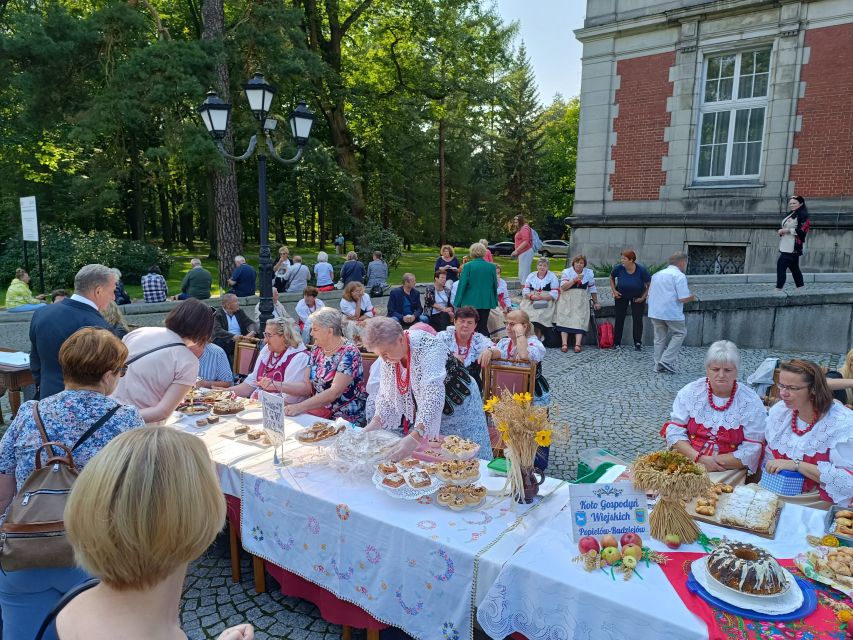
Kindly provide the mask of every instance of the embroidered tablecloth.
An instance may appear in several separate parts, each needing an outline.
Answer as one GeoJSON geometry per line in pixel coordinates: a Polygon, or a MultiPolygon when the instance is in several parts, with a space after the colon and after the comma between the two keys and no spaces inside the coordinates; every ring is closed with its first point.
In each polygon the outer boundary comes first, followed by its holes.
{"type": "MultiPolygon", "coordinates": [[[[517,632],[532,640],[558,638],[584,640],[603,638],[627,638],[691,640],[708,637],[708,630],[701,618],[689,611],[659,567],[639,568],[642,581],[635,577],[626,583],[617,573],[616,582],[605,572],[586,573],[582,565],[570,562],[578,553],[577,545],[571,539],[572,524],[570,511],[566,509],[540,530],[506,564],[479,607],[477,620],[489,636],[498,640],[517,632]]],[[[700,528],[709,537],[728,537],[761,546],[780,558],[789,558],[804,550],[806,534],[822,531],[825,512],[787,503],[783,509],[775,540],[769,540],[750,534],[701,523],[700,528]]],[[[657,551],[668,551],[662,543],[649,538],[643,542],[657,551]]],[[[702,552],[699,544],[681,546],[683,551],[702,552]]]]}
{"type": "MultiPolygon", "coordinates": [[[[500,572],[501,566],[526,539],[558,512],[568,501],[567,484],[549,478],[540,490],[544,498],[527,507],[489,496],[478,510],[457,512],[435,505],[432,496],[409,501],[395,499],[375,489],[369,478],[340,474],[323,461],[311,458],[283,467],[275,467],[267,460],[255,460],[242,468],[242,543],[246,550],[319,585],[341,599],[358,605],[378,620],[400,628],[416,638],[473,638],[473,608],[500,572]]],[[[299,455],[299,449],[287,455],[299,455]]],[[[488,472],[483,462],[482,473],[488,472]]]]}

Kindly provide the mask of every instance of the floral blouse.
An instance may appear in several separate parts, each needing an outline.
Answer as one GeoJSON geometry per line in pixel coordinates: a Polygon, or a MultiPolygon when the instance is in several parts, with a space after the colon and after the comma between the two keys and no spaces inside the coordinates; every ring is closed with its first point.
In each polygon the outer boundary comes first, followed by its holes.
{"type": "Polygon", "coordinates": [[[328,405],[332,418],[340,417],[356,425],[363,426],[365,421],[365,406],[366,396],[362,357],[357,347],[345,341],[343,346],[333,354],[327,355],[318,345],[311,350],[310,365],[310,383],[316,395],[330,388],[337,372],[347,375],[353,379],[340,396],[328,405]]]}
{"type": "MultiPolygon", "coordinates": [[[[65,443],[70,449],[84,433],[107,412],[117,405],[116,401],[97,392],[85,390],[66,390],[38,402],[39,414],[49,439],[65,443]]],[[[10,475],[14,473],[18,490],[34,470],[35,450],[42,442],[34,417],[34,400],[23,404],[0,441],[0,473],[10,475]]],[[[125,431],[144,426],[144,422],[136,407],[122,406],[72,454],[75,465],[80,469],[111,440],[125,431]]]]}

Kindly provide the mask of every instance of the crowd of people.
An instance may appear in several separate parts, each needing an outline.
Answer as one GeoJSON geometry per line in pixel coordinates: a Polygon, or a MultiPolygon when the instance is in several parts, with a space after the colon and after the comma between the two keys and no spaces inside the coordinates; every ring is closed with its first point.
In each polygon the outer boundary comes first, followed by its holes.
{"type": "MultiPolygon", "coordinates": [[[[317,286],[307,285],[311,271],[282,246],[275,268],[273,316],[261,328],[258,308],[251,319],[241,307],[239,297],[254,294],[256,274],[239,255],[229,283],[235,290],[222,296],[218,309],[202,301],[211,286],[198,261],[185,277],[180,298],[161,326],[130,329],[116,305],[122,274],[102,265],[86,265],[75,275],[74,294],[52,305],[27,297],[29,275],[18,272],[15,297],[35,308],[30,328],[31,364],[38,400],[24,403],[0,442],[0,508],[10,504],[34,470],[35,452],[47,439],[66,444],[81,475],[68,500],[67,527],[79,567],[0,572],[0,600],[5,638],[32,637],[41,620],[64,594],[93,575],[102,581],[61,610],[52,638],[100,637],[104,629],[123,627],[131,638],[175,628],[180,588],[189,561],[201,554],[224,524],[224,503],[206,452],[198,440],[159,426],[195,386],[223,388],[240,397],[256,397],[261,390],[284,395],[286,416],[308,414],[328,419],[340,418],[369,430],[386,429],[402,436],[390,458],[405,459],[431,437],[457,435],[478,443],[480,458],[491,458],[493,437],[483,405],[483,373],[496,359],[535,368],[534,405],[550,406],[550,386],[544,372],[544,332],[559,332],[562,350],[579,352],[593,312],[600,308],[594,275],[582,254],[557,276],[544,257],[524,276],[520,305],[515,307],[484,240],[473,244],[461,262],[450,246],[443,246],[422,302],[413,273],[389,292],[386,315],[378,315],[371,296],[387,287],[388,269],[378,252],[366,269],[351,251],[339,275],[344,286],[338,308],[323,303],[318,294],[334,286],[334,270],[322,251],[314,268],[317,286]],[[231,362],[237,341],[256,337],[260,348],[247,377],[235,378],[231,362]],[[277,295],[296,286],[303,295],[291,317],[277,295]],[[147,618],[138,601],[163,603],[166,612],[147,618]],[[136,527],[154,512],[161,527],[136,527]],[[109,513],[116,526],[97,526],[109,513]],[[376,357],[367,368],[366,352],[376,357]]],[[[715,480],[734,484],[787,471],[802,475],[802,493],[790,500],[818,507],[853,504],[853,412],[843,405],[853,400],[853,349],[835,379],[809,360],[794,360],[780,365],[777,403],[768,410],[753,388],[738,382],[741,360],[737,345],[721,339],[707,350],[704,375],[679,391],[661,431],[662,443],[703,465],[715,480]]],[[[684,332],[683,304],[692,299],[684,273],[688,257],[674,253],[668,267],[651,276],[628,248],[610,275],[619,340],[630,307],[634,347],[642,349],[642,319],[646,306],[655,331],[655,372],[674,372],[684,332]]],[[[146,296],[166,297],[161,274],[154,267],[142,279],[146,296]]],[[[532,250],[532,239],[520,217],[515,249],[520,260],[532,250]]],[[[222,639],[251,639],[251,628],[244,625],[223,631],[222,639]]],[[[548,466],[549,448],[540,446],[535,463],[542,470],[548,466]]]]}

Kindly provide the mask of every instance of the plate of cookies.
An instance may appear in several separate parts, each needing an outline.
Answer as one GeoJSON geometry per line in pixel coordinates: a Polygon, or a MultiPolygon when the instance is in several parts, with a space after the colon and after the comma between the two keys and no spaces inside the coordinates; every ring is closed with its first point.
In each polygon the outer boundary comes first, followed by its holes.
{"type": "Polygon", "coordinates": [[[464,485],[451,484],[443,486],[439,489],[436,495],[436,502],[441,506],[447,507],[458,512],[465,509],[473,509],[479,506],[485,499],[487,492],[486,487],[472,484],[464,485]]]}
{"type": "Polygon", "coordinates": [[[433,439],[429,439],[414,453],[417,457],[427,461],[438,462],[448,460],[465,460],[473,458],[478,454],[480,446],[472,441],[454,435],[450,435],[433,439]]]}
{"type": "Polygon", "coordinates": [[[794,560],[798,568],[809,578],[827,585],[843,593],[849,597],[853,597],[853,547],[835,547],[819,546],[814,549],[796,556],[794,560]]]}
{"type": "Polygon", "coordinates": [[[462,460],[446,461],[437,463],[436,473],[439,479],[446,483],[461,484],[468,484],[476,482],[480,477],[480,464],[478,459],[462,460]]]}
{"type": "Polygon", "coordinates": [[[388,462],[379,463],[373,476],[373,482],[376,487],[392,497],[409,500],[414,500],[432,494],[442,485],[437,476],[430,472],[431,466],[424,465],[413,459],[408,459],[398,463],[388,462]]]}

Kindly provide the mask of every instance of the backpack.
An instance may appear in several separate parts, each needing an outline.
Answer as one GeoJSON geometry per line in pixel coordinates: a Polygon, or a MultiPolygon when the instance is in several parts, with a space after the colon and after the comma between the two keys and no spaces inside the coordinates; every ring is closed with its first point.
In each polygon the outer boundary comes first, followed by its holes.
{"type": "Polygon", "coordinates": [[[531,227],[531,236],[532,240],[533,250],[538,253],[543,245],[542,241],[539,235],[536,230],[531,227]]]}
{"type": "Polygon", "coordinates": [[[371,288],[369,294],[371,298],[378,297],[383,295],[384,289],[381,284],[374,284],[371,288]]]}
{"type": "Polygon", "coordinates": [[[610,349],[614,347],[615,342],[613,325],[608,322],[603,322],[597,327],[598,337],[598,345],[600,349],[610,349]]]}
{"type": "Polygon", "coordinates": [[[10,503],[5,520],[0,527],[0,566],[4,572],[32,569],[51,568],[67,568],[75,565],[73,551],[68,540],[64,524],[64,509],[73,484],[79,474],[71,454],[122,407],[117,404],[88,429],[71,448],[62,443],[50,440],[40,418],[37,401],[33,408],[33,417],[43,442],[35,451],[35,468],[10,503]],[[65,453],[58,456],[54,455],[53,448],[60,449],[65,453]],[[47,460],[42,464],[42,449],[47,453],[47,460]]]}

